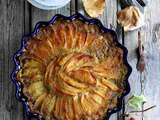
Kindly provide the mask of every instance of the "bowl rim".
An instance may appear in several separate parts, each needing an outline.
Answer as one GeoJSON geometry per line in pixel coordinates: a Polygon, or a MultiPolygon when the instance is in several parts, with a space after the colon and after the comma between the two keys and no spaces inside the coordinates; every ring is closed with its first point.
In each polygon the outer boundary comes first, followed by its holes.
{"type": "Polygon", "coordinates": [[[71,1],[69,0],[68,1],[66,0],[63,4],[59,5],[61,4],[57,5],[49,5],[51,4],[47,5],[43,4],[35,0],[27,0],[29,3],[38,8],[44,10],[52,10],[57,9],[63,7],[69,3],[71,1]]]}
{"type": "Polygon", "coordinates": [[[36,23],[34,30],[30,33],[26,35],[23,36],[21,40],[21,44],[20,47],[15,54],[14,54],[12,59],[15,65],[13,70],[11,74],[11,79],[14,84],[15,84],[16,90],[16,94],[15,92],[16,99],[22,103],[24,110],[28,118],[29,119],[33,118],[37,118],[37,120],[44,120],[42,116],[40,114],[32,112],[27,101],[27,96],[26,98],[22,91],[23,86],[22,86],[21,82],[16,79],[17,72],[21,69],[20,63],[18,59],[18,57],[22,54],[28,39],[27,38],[34,35],[38,33],[40,28],[43,26],[47,26],[51,24],[54,24],[58,18],[63,18],[61,19],[67,20],[74,21],[72,20],[78,19],[91,24],[96,24],[102,31],[111,33],[112,37],[113,35],[113,39],[117,44],[117,46],[123,50],[123,61],[127,68],[127,73],[125,77],[124,83],[124,90],[120,97],[117,98],[117,106],[112,109],[110,109],[108,110],[104,119],[106,120],[110,120],[109,119],[112,114],[117,112],[121,110],[123,106],[122,107],[122,102],[124,98],[130,91],[130,86],[128,80],[129,77],[132,71],[132,69],[127,60],[128,51],[126,47],[120,44],[118,40],[117,34],[114,30],[104,27],[100,20],[98,19],[92,18],[88,18],[79,13],[75,13],[75,14],[70,16],[66,16],[59,14],[54,15],[51,20],[47,21],[41,21],[36,23]]]}
{"type": "Polygon", "coordinates": [[[56,3],[56,6],[60,6],[64,4],[66,2],[70,2],[70,0],[33,0],[45,6],[55,6],[56,3]]]}

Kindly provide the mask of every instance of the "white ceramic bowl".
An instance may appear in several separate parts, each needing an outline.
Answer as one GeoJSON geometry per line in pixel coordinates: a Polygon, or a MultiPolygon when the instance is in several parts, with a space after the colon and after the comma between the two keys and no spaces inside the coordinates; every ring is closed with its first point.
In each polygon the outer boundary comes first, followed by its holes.
{"type": "Polygon", "coordinates": [[[41,8],[39,9],[49,10],[56,9],[60,8],[64,6],[71,1],[69,0],[28,0],[30,3],[36,7],[41,8]]]}

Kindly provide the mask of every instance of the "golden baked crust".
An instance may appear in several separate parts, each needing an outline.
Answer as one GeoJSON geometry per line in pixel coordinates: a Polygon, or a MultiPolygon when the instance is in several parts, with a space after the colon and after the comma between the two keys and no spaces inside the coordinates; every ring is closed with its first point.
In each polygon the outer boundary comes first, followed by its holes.
{"type": "Polygon", "coordinates": [[[123,51],[121,48],[117,47],[117,43],[113,41],[112,37],[109,33],[105,33],[99,30],[97,26],[92,24],[88,24],[78,20],[71,21],[57,20],[54,24],[46,27],[41,28],[39,32],[28,41],[25,50],[20,59],[21,68],[17,75],[17,79],[23,84],[23,91],[24,95],[28,98],[29,105],[32,111],[40,114],[47,120],[96,120],[103,119],[108,109],[116,106],[116,99],[123,91],[123,83],[122,83],[125,78],[126,73],[126,67],[123,62],[123,51]]]}

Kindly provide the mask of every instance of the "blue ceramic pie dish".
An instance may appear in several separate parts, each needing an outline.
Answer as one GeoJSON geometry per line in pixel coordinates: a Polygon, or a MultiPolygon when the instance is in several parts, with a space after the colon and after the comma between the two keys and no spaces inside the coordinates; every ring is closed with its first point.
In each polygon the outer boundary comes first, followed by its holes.
{"type": "Polygon", "coordinates": [[[123,51],[123,59],[124,63],[127,67],[127,73],[123,84],[124,86],[124,90],[121,96],[119,97],[118,98],[117,107],[113,108],[114,109],[109,109],[106,114],[105,120],[108,120],[109,118],[112,114],[117,112],[121,110],[122,106],[122,102],[124,98],[130,91],[130,86],[128,80],[129,76],[131,73],[132,69],[128,63],[127,60],[127,56],[128,52],[126,48],[118,42],[118,39],[115,31],[112,30],[104,27],[100,21],[101,20],[95,19],[90,19],[85,17],[79,13],[77,13],[73,15],[68,17],[58,14],[53,17],[50,21],[44,22],[38,22],[35,27],[33,32],[32,32],[29,34],[22,37],[20,49],[14,54],[13,59],[15,66],[15,67],[12,74],[11,73],[11,78],[16,87],[16,96],[17,100],[21,102],[23,104],[24,110],[29,120],[30,119],[33,117],[37,119],[38,120],[43,120],[43,117],[40,115],[36,113],[31,112],[31,110],[28,103],[27,98],[22,92],[23,86],[16,78],[17,72],[21,69],[20,62],[18,58],[21,56],[26,45],[27,41],[29,37],[35,35],[39,30],[42,26],[47,26],[53,23],[59,18],[66,20],[68,20],[72,21],[76,19],[93,24],[97,25],[101,30],[105,32],[109,32],[113,37],[114,41],[117,43],[118,47],[122,49],[123,51]]]}

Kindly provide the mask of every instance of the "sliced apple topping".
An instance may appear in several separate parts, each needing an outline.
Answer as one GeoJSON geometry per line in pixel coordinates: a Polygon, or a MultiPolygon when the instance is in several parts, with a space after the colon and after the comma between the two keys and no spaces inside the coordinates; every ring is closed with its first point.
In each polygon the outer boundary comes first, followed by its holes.
{"type": "MultiPolygon", "coordinates": [[[[111,105],[115,106],[116,105],[110,102],[120,93],[122,93],[123,87],[122,83],[124,79],[127,72],[125,64],[123,62],[123,50],[116,45],[118,44],[114,42],[112,36],[109,32],[105,32],[101,31],[97,25],[89,23],[83,22],[79,20],[68,21],[57,18],[58,19],[55,23],[51,24],[46,27],[42,27],[37,34],[31,37],[27,42],[24,50],[20,59],[20,65],[21,67],[17,75],[17,79],[22,83],[23,87],[23,91],[24,95],[28,98],[28,102],[30,107],[32,111],[41,114],[45,120],[101,120],[104,116],[106,112],[111,105]]],[[[104,8],[104,1],[102,0],[101,1],[95,0],[93,4],[87,7],[89,0],[84,0],[85,6],[89,11],[94,6],[100,14],[103,10],[98,8],[104,8]],[[98,4],[97,9],[95,6],[97,2],[98,4]]],[[[88,12],[94,16],[98,15],[96,13],[88,12]]]]}
{"type": "Polygon", "coordinates": [[[39,82],[35,82],[31,84],[28,88],[24,89],[25,91],[26,92],[30,94],[31,96],[32,94],[32,98],[35,99],[41,95],[46,92],[46,90],[44,86],[42,81],[37,81],[39,82]]]}

